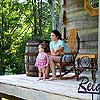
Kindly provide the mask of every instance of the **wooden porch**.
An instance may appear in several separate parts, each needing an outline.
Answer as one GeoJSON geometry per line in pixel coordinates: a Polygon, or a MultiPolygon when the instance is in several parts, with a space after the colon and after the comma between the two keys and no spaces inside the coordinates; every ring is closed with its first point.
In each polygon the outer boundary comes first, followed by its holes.
{"type": "MultiPolygon", "coordinates": [[[[0,76],[0,97],[5,97],[10,99],[11,100],[61,100],[59,99],[64,100],[92,100],[92,95],[90,94],[88,94],[78,93],[78,88],[81,81],[82,80],[76,81],[76,79],[66,80],[60,80],[60,79],[52,81],[46,80],[47,81],[40,80],[42,81],[37,81],[38,78],[36,77],[31,77],[27,76],[24,74],[20,74],[18,75],[10,75],[0,76]]],[[[93,81],[91,79],[91,71],[87,71],[84,73],[80,75],[83,76],[87,76],[89,79],[89,81],[93,81]]],[[[94,98],[93,100],[97,100],[97,94],[94,94],[94,98]]],[[[71,74],[73,74],[72,72],[71,74]]]]}

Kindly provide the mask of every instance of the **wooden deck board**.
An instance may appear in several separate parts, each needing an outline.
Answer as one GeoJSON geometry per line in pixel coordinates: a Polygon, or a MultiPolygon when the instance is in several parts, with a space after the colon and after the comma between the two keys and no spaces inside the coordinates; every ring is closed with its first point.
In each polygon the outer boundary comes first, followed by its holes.
{"type": "MultiPolygon", "coordinates": [[[[82,94],[78,93],[78,88],[80,81],[76,81],[75,79],[67,80],[63,80],[47,81],[49,80],[43,81],[37,81],[38,78],[36,77],[31,77],[27,76],[24,74],[20,75],[10,75],[0,76],[0,92],[3,93],[11,95],[22,98],[26,100],[57,100],[61,98],[61,100],[91,100],[91,94],[82,94]]],[[[96,100],[97,96],[96,94],[94,97],[95,99],[93,100],[96,100]]]]}

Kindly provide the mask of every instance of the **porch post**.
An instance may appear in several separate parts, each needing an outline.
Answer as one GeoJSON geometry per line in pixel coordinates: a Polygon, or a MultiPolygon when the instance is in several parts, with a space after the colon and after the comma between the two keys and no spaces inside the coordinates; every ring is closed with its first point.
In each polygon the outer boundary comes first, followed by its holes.
{"type": "Polygon", "coordinates": [[[99,1],[99,13],[98,24],[99,28],[98,26],[98,71],[100,71],[100,0],[99,1]]]}
{"type": "MultiPolygon", "coordinates": [[[[98,25],[99,26],[98,29],[98,76],[97,77],[100,84],[100,0],[99,1],[99,12],[98,25]]],[[[100,100],[100,95],[98,95],[97,100],[100,100]]],[[[100,91],[100,90],[99,89],[99,91],[100,91]]]]}

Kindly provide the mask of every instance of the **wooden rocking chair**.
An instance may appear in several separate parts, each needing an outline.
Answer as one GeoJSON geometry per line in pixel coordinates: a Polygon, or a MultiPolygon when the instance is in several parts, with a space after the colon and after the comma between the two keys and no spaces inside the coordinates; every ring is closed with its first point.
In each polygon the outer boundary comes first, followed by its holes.
{"type": "Polygon", "coordinates": [[[80,48],[80,40],[78,34],[76,30],[76,28],[71,29],[69,30],[67,40],[68,46],[70,50],[70,52],[63,52],[61,56],[60,62],[58,63],[56,63],[56,65],[59,69],[60,75],[60,79],[71,79],[76,77],[78,81],[79,74],[78,76],[76,64],[76,58],[80,48]],[[63,55],[71,55],[71,58],[70,62],[66,62],[66,57],[63,55]],[[69,76],[65,74],[71,73],[69,72],[74,72],[74,75],[69,76]],[[63,63],[62,60],[62,59],[64,59],[63,63]]]}

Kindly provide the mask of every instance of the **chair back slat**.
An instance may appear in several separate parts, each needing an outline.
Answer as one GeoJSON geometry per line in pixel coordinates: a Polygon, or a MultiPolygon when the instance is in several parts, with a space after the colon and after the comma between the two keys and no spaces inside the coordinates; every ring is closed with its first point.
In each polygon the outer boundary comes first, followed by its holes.
{"type": "Polygon", "coordinates": [[[73,52],[76,50],[76,28],[73,28],[69,30],[68,35],[68,45],[69,49],[73,52]]]}
{"type": "Polygon", "coordinates": [[[68,38],[67,36],[68,40],[68,47],[71,51],[72,52],[78,52],[80,47],[80,39],[77,32],[76,28],[71,28],[68,33],[68,38]]]}

